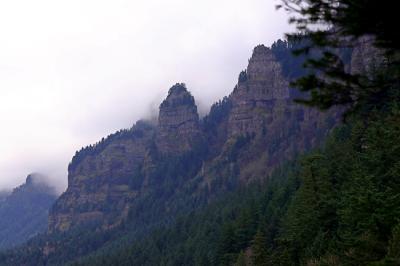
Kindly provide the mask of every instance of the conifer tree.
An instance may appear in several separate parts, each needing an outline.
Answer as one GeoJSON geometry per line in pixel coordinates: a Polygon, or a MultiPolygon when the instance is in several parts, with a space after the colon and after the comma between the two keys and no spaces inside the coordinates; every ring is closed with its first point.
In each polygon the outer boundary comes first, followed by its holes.
{"type": "Polygon", "coordinates": [[[260,229],[259,228],[256,234],[255,234],[251,248],[252,250],[252,262],[254,266],[265,266],[269,265],[268,261],[268,257],[267,240],[264,232],[260,229]]]}
{"type": "Polygon", "coordinates": [[[395,99],[400,100],[400,53],[400,40],[397,28],[392,26],[397,24],[394,1],[383,0],[282,0],[282,4],[277,7],[283,8],[293,15],[290,20],[297,28],[298,32],[288,35],[291,40],[303,40],[303,46],[297,50],[297,54],[309,55],[306,65],[310,70],[308,74],[296,80],[292,85],[308,93],[308,97],[297,100],[304,104],[324,109],[328,109],[336,105],[344,105],[347,109],[346,115],[353,113],[366,113],[375,108],[381,109],[385,107],[388,101],[395,99]],[[363,42],[368,42],[371,46],[378,47],[381,52],[382,63],[372,76],[365,73],[350,73],[347,68],[343,52],[356,46],[358,38],[364,38],[363,42]]]}

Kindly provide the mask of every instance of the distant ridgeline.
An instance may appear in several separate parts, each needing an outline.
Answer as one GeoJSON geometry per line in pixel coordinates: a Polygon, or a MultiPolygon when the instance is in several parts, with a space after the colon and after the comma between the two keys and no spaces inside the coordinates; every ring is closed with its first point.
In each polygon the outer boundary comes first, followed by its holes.
{"type": "MultiPolygon", "coordinates": [[[[139,121],[130,129],[120,131],[102,140],[95,145],[84,148],[75,154],[68,168],[68,188],[52,206],[49,217],[48,234],[37,237],[24,246],[4,255],[3,263],[17,262],[22,265],[34,265],[58,263],[73,261],[88,254],[101,255],[102,250],[117,249],[121,246],[146,237],[161,228],[176,225],[177,218],[196,212],[226,196],[253,183],[261,184],[267,183],[271,173],[286,161],[295,159],[299,155],[321,146],[327,136],[340,121],[341,111],[334,109],[323,113],[294,103],[294,99],[302,94],[289,86],[289,81],[305,73],[302,67],[304,58],[294,58],[291,52],[297,45],[279,40],[269,48],[262,45],[255,47],[246,70],[241,72],[237,84],[230,95],[213,105],[208,115],[200,120],[195,100],[184,84],[177,84],[170,88],[167,97],[160,105],[158,123],[139,121]]],[[[351,55],[347,63],[350,70],[353,59],[351,55]]],[[[157,250],[168,258],[167,250],[157,250]]],[[[181,236],[175,236],[178,243],[181,236]]],[[[357,51],[358,56],[363,51],[357,51]]]]}
{"type": "Polygon", "coordinates": [[[54,188],[47,185],[40,174],[31,174],[26,178],[26,182],[9,193],[4,192],[0,192],[0,249],[10,248],[11,247],[24,242],[30,238],[38,234],[46,231],[47,225],[48,213],[51,206],[55,201],[57,197],[54,188]]]}

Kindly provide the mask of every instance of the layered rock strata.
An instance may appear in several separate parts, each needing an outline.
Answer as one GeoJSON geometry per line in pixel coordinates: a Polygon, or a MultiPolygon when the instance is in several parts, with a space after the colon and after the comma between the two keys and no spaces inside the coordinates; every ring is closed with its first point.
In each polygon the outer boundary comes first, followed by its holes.
{"type": "Polygon", "coordinates": [[[194,142],[196,142],[200,136],[199,117],[194,98],[187,90],[184,84],[177,84],[170,88],[167,98],[161,103],[160,108],[158,121],[157,144],[158,149],[161,153],[174,154],[190,150],[194,142]]]}

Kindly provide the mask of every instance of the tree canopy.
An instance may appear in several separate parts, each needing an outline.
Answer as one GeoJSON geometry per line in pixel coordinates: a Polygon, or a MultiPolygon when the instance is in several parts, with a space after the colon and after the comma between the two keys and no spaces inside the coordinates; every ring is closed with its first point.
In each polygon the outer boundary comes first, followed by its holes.
{"type": "Polygon", "coordinates": [[[297,29],[296,33],[288,34],[288,39],[307,40],[301,48],[296,51],[297,54],[314,55],[306,61],[306,66],[313,71],[295,81],[291,84],[308,93],[308,98],[298,99],[299,102],[322,109],[327,109],[336,105],[346,105],[348,114],[353,112],[364,113],[376,108],[381,109],[387,107],[387,103],[394,99],[399,100],[399,53],[400,43],[399,32],[396,27],[395,2],[386,0],[382,1],[374,0],[282,0],[278,8],[283,8],[291,14],[290,22],[295,25],[297,29]],[[344,53],[347,49],[355,49],[360,48],[360,40],[370,46],[376,48],[379,55],[379,62],[374,62],[374,70],[369,73],[355,73],[346,68],[344,53]]]}

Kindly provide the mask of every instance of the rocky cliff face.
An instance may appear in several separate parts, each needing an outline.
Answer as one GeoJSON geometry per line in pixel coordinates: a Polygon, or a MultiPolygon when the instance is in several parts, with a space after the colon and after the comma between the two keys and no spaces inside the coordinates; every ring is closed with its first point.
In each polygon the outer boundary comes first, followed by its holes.
{"type": "Polygon", "coordinates": [[[261,133],[266,124],[270,123],[274,114],[274,107],[286,103],[289,98],[289,91],[288,82],[283,78],[280,65],[275,58],[270,49],[262,45],[258,45],[254,50],[246,71],[242,72],[239,77],[238,83],[230,97],[232,101],[232,110],[229,116],[229,136],[240,135],[248,133],[261,133]]]}
{"type": "Polygon", "coordinates": [[[201,136],[199,124],[199,116],[197,112],[197,107],[194,98],[187,90],[184,84],[176,84],[169,90],[167,98],[160,104],[157,140],[157,146],[159,151],[164,154],[169,153],[177,154],[186,151],[190,150],[192,146],[201,136]]]}
{"type": "MultiPolygon", "coordinates": [[[[282,74],[281,65],[277,60],[270,49],[260,44],[254,50],[246,71],[241,72],[237,85],[229,98],[232,105],[228,118],[228,141],[224,148],[227,153],[232,149],[228,145],[235,146],[235,139],[245,137],[246,144],[236,156],[238,161],[238,176],[245,181],[265,176],[279,163],[292,158],[297,154],[320,144],[328,132],[339,120],[339,113],[336,109],[325,113],[296,104],[289,88],[289,83],[282,74]]],[[[217,164],[222,164],[219,160],[217,164]]],[[[298,91],[295,95],[299,95],[298,91]]]]}
{"type": "Polygon", "coordinates": [[[127,217],[132,203],[145,191],[151,189],[152,180],[159,156],[175,156],[190,150],[193,144],[202,138],[199,126],[199,117],[193,96],[189,93],[183,84],[176,84],[169,90],[167,98],[160,105],[158,124],[154,125],[141,121],[129,130],[124,130],[112,135],[93,146],[83,149],[75,155],[69,167],[68,180],[68,188],[52,208],[49,219],[49,231],[64,231],[76,226],[87,224],[100,224],[104,228],[110,228],[120,225],[127,217]]]}
{"type": "Polygon", "coordinates": [[[24,184],[16,188],[10,193],[3,193],[2,198],[0,198],[0,248],[7,248],[24,242],[35,235],[46,231],[47,225],[47,221],[48,211],[51,205],[56,199],[55,189],[46,184],[45,177],[37,173],[28,175],[24,184]]]}
{"type": "Polygon", "coordinates": [[[231,189],[245,182],[265,178],[270,171],[286,159],[293,158],[296,154],[318,145],[331,128],[338,122],[335,112],[323,113],[296,105],[293,101],[287,81],[282,74],[281,65],[269,48],[261,45],[255,48],[247,69],[240,74],[238,83],[231,95],[212,107],[209,115],[200,121],[194,98],[183,84],[176,84],[170,89],[166,98],[161,104],[157,126],[139,121],[132,129],[124,130],[112,135],[93,146],[83,149],[75,155],[69,167],[68,188],[52,208],[49,219],[49,232],[64,231],[87,224],[97,225],[104,229],[116,227],[129,219],[141,227],[153,226],[171,219],[176,212],[208,200],[218,195],[221,189],[231,189]]]}
{"type": "Polygon", "coordinates": [[[68,180],[68,187],[66,191],[57,201],[51,211],[49,218],[49,227],[50,231],[58,230],[63,231],[67,230],[74,226],[89,223],[99,223],[100,220],[104,227],[111,227],[120,224],[126,216],[129,209],[128,202],[137,196],[141,180],[135,180],[135,174],[140,171],[140,167],[145,157],[147,148],[150,147],[153,140],[154,131],[153,126],[141,121],[129,130],[121,131],[111,136],[94,146],[82,150],[75,156],[69,167],[68,180]]]}
{"type": "Polygon", "coordinates": [[[379,67],[379,65],[383,63],[383,58],[382,53],[380,50],[373,46],[373,38],[370,36],[364,36],[359,38],[356,42],[352,53],[350,65],[350,70],[352,74],[358,74],[363,73],[368,74],[372,72],[379,67]]]}

